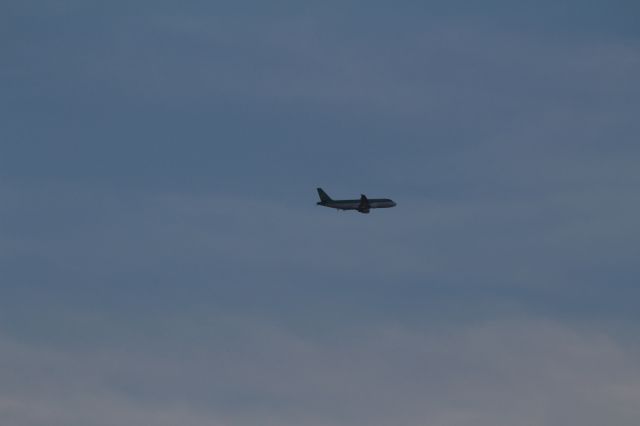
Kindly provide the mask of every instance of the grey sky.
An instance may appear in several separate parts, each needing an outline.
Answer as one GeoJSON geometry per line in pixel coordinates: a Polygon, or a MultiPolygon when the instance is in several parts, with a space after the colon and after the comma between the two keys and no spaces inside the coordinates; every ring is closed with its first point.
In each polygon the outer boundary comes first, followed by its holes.
{"type": "Polygon", "coordinates": [[[408,2],[392,6],[379,2],[325,2],[320,7],[291,2],[58,2],[9,1],[0,6],[0,325],[0,420],[12,425],[218,424],[223,425],[567,425],[637,425],[640,415],[638,284],[640,127],[640,8],[634,1],[552,2],[408,2]],[[315,206],[316,185],[338,197],[389,196],[399,207],[369,215],[339,214],[315,206]]]}

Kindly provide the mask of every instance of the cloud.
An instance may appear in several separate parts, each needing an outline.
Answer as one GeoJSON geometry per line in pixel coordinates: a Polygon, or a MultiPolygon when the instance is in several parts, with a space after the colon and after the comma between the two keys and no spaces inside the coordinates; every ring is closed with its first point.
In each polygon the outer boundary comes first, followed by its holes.
{"type": "Polygon", "coordinates": [[[335,321],[358,321],[358,317],[433,320],[478,316],[488,318],[512,310],[574,317],[597,313],[609,319],[635,317],[633,277],[637,268],[633,257],[635,213],[640,207],[630,191],[611,192],[608,188],[584,193],[573,190],[517,196],[422,199],[390,193],[399,203],[399,208],[367,217],[330,211],[314,205],[315,197],[312,187],[303,193],[264,194],[259,196],[229,193],[202,194],[174,192],[150,194],[138,190],[118,191],[63,184],[40,188],[27,185],[5,186],[2,195],[6,203],[1,215],[8,228],[0,242],[0,259],[11,285],[5,286],[5,309],[15,311],[14,299],[36,304],[46,311],[72,306],[86,310],[122,309],[130,314],[147,309],[147,315],[162,315],[165,308],[177,312],[192,309],[236,310],[273,315],[290,320],[301,317],[321,321],[327,308],[336,312],[335,321]]]}
{"type": "Polygon", "coordinates": [[[4,92],[0,184],[0,325],[0,417],[15,425],[214,424],[374,425],[378,424],[483,425],[637,424],[638,412],[637,317],[638,163],[638,38],[611,23],[627,21],[607,3],[606,11],[546,3],[531,9],[483,3],[481,11],[432,4],[393,8],[349,4],[273,9],[273,5],[171,5],[157,2],[147,8],[73,1],[44,7],[24,2],[9,3],[9,25],[3,26],[2,76],[12,83],[4,92]],[[338,214],[313,205],[318,184],[337,197],[391,196],[399,208],[370,215],[338,214]]]}
{"type": "Polygon", "coordinates": [[[636,424],[640,391],[637,350],[596,332],[533,318],[516,320],[507,318],[492,322],[413,329],[390,324],[349,328],[329,335],[296,333],[276,325],[245,318],[211,317],[179,321],[117,337],[102,345],[18,342],[5,336],[1,343],[0,360],[4,370],[0,391],[3,418],[18,426],[83,424],[87,426],[131,423],[176,424],[219,424],[384,425],[392,423],[406,425],[509,425],[513,424],[550,425],[572,424],[599,425],[607,421],[622,426],[636,424]]]}

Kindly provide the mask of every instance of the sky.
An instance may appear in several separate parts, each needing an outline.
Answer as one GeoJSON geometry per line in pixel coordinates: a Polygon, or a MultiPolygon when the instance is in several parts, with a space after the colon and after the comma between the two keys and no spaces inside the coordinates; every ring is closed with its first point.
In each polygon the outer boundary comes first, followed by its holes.
{"type": "Polygon", "coordinates": [[[355,1],[295,2],[4,0],[0,8],[0,422],[10,426],[212,425],[381,426],[484,426],[637,425],[640,420],[640,263],[640,142],[640,3],[620,0],[359,2],[355,1]],[[390,197],[398,207],[365,215],[315,206],[319,185],[335,198],[390,197]]]}

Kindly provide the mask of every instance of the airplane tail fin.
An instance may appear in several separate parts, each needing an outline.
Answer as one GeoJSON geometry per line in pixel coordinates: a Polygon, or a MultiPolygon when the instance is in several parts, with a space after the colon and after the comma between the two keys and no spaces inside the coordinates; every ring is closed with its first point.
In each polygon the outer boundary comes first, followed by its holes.
{"type": "Polygon", "coordinates": [[[332,201],[332,200],[328,195],[322,188],[317,188],[317,191],[320,198],[321,202],[325,202],[332,201]]]}

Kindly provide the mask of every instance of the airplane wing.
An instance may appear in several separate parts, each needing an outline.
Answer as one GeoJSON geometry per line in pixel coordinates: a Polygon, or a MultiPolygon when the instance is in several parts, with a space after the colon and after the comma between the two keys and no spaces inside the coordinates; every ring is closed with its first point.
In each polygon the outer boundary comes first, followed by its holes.
{"type": "Polygon", "coordinates": [[[358,208],[358,212],[359,211],[363,213],[368,213],[370,210],[370,206],[369,201],[365,195],[361,193],[360,203],[358,208]]]}

